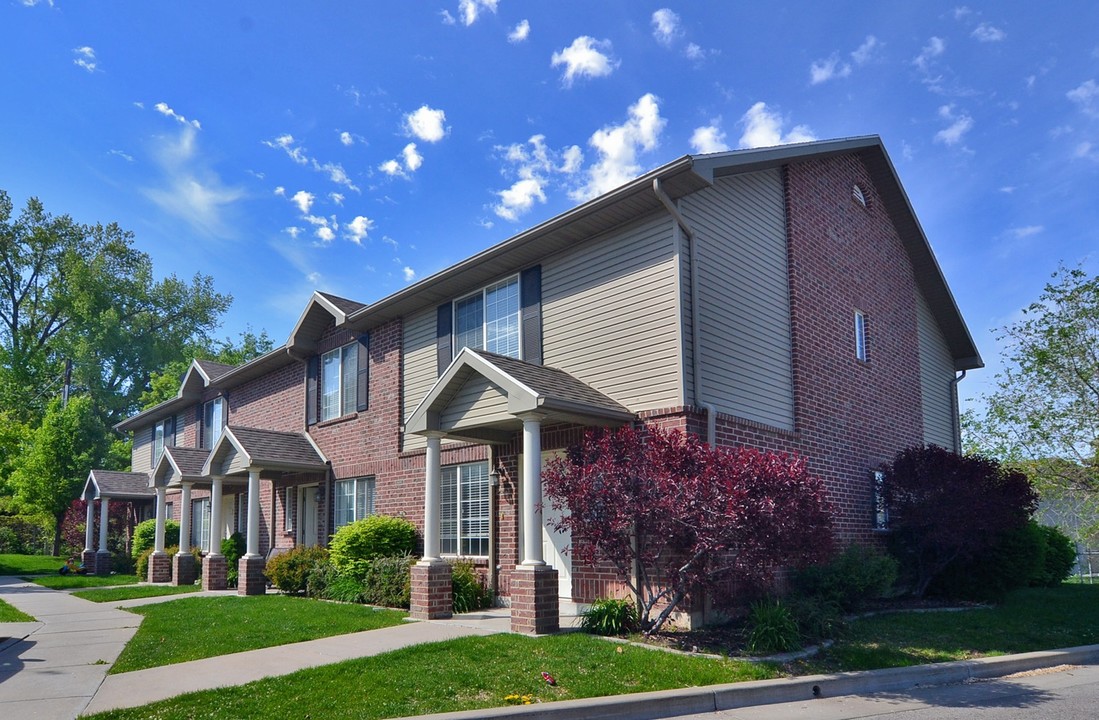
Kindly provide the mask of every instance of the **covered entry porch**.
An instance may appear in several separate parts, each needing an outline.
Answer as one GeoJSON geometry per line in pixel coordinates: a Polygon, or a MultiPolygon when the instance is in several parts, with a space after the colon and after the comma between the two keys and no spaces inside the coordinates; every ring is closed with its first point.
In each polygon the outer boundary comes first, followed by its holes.
{"type": "MultiPolygon", "coordinates": [[[[561,370],[491,353],[463,348],[409,418],[404,430],[426,437],[424,501],[424,557],[413,569],[411,615],[425,620],[452,616],[451,568],[442,547],[442,455],[444,439],[503,447],[521,434],[515,557],[499,559],[501,564],[516,562],[510,578],[511,629],[522,633],[549,633],[559,630],[560,598],[572,598],[571,584],[560,579],[566,570],[568,537],[554,537],[548,546],[561,550],[548,559],[544,550],[544,532],[552,537],[555,529],[546,526],[542,488],[543,434],[544,425],[618,426],[636,420],[636,416],[622,405],[561,370]]],[[[489,473],[499,476],[495,458],[489,473]]],[[[499,535],[499,523],[490,523],[499,535]]],[[[498,539],[489,537],[490,546],[498,539]]]]}
{"type": "Polygon", "coordinates": [[[102,575],[109,575],[111,571],[111,556],[108,546],[108,529],[109,505],[112,500],[134,503],[141,506],[151,505],[154,499],[154,491],[148,487],[148,475],[141,473],[100,470],[91,471],[80,496],[86,503],[85,545],[81,560],[87,572],[102,575]],[[96,526],[94,508],[95,500],[99,500],[100,516],[99,524],[98,551],[94,544],[96,526]]]}

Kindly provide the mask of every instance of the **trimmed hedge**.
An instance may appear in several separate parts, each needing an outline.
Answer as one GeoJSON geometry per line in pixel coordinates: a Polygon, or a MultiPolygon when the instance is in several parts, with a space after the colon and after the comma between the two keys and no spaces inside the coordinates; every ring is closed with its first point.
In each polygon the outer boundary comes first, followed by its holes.
{"type": "MultiPolygon", "coordinates": [[[[156,519],[149,519],[138,524],[134,530],[131,547],[131,553],[134,558],[138,558],[143,552],[152,548],[155,540],[156,519]]],[[[179,523],[173,520],[165,520],[165,546],[179,546],[180,528],[179,523]]]]}
{"type": "Polygon", "coordinates": [[[382,515],[374,515],[342,526],[333,536],[329,545],[331,561],[341,573],[363,579],[369,568],[369,561],[379,557],[401,556],[413,553],[416,545],[416,530],[414,525],[406,519],[382,515]]]}
{"type": "Polygon", "coordinates": [[[298,546],[288,551],[274,556],[266,564],[264,574],[273,585],[284,592],[292,594],[301,594],[305,592],[310,574],[317,567],[327,562],[329,558],[329,552],[325,548],[317,546],[311,547],[298,546]]]}

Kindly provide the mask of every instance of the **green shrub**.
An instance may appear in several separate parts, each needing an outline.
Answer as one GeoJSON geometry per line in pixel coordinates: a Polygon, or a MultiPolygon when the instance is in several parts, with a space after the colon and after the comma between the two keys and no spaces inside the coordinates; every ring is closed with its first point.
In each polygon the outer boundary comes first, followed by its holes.
{"type": "Polygon", "coordinates": [[[1043,565],[1035,575],[1031,578],[1030,585],[1040,587],[1056,587],[1069,577],[1077,560],[1077,554],[1074,542],[1065,534],[1056,527],[1048,526],[1038,526],[1044,537],[1045,551],[1043,565]]]}
{"type": "Polygon", "coordinates": [[[330,548],[332,562],[340,572],[362,578],[368,570],[368,562],[376,557],[410,555],[416,548],[416,527],[406,519],[380,515],[374,515],[342,526],[332,537],[330,548]]]}
{"type": "Polygon", "coordinates": [[[272,584],[284,592],[292,594],[300,594],[305,592],[309,575],[314,568],[328,560],[329,554],[327,550],[319,546],[311,547],[298,546],[288,551],[274,556],[267,562],[264,573],[272,584]]]}
{"type": "Polygon", "coordinates": [[[465,561],[456,561],[452,566],[453,612],[458,613],[469,612],[490,607],[493,599],[492,593],[482,582],[472,562],[465,561]]]}
{"type": "Polygon", "coordinates": [[[236,587],[238,583],[239,559],[246,553],[246,543],[243,535],[239,532],[233,532],[230,537],[222,540],[220,547],[221,554],[226,558],[227,566],[227,583],[228,587],[236,587]]]}
{"type": "Polygon", "coordinates": [[[636,605],[631,599],[600,598],[594,601],[586,611],[582,614],[580,627],[585,632],[593,634],[608,636],[618,636],[639,630],[640,626],[636,605]]]}
{"type": "Polygon", "coordinates": [[[402,556],[379,557],[371,560],[362,582],[364,601],[371,604],[397,608],[409,608],[411,592],[411,567],[417,560],[411,554],[402,556]]]}
{"type": "Polygon", "coordinates": [[[1044,575],[1046,544],[1044,534],[1038,524],[1032,520],[1019,527],[1001,534],[986,552],[970,560],[953,562],[937,577],[928,589],[929,594],[954,599],[989,602],[1001,601],[1011,590],[1030,585],[1032,578],[1044,575]]]}
{"type": "Polygon", "coordinates": [[[896,559],[873,548],[857,545],[851,545],[829,562],[821,565],[811,566],[797,572],[794,582],[797,592],[808,597],[818,598],[825,603],[834,603],[844,612],[854,612],[865,606],[867,602],[886,596],[892,590],[898,574],[898,564],[896,559]]]}
{"type": "Polygon", "coordinates": [[[324,561],[315,565],[307,574],[306,581],[306,593],[310,598],[319,599],[327,599],[326,593],[328,586],[334,581],[339,574],[338,571],[330,561],[324,561]]]}
{"type": "MultiPolygon", "coordinates": [[[[134,558],[138,558],[142,553],[154,546],[156,519],[149,519],[140,523],[135,527],[131,544],[131,553],[134,558]]],[[[165,546],[179,545],[180,524],[173,520],[165,520],[165,546]]]]}
{"type": "Polygon", "coordinates": [[[358,578],[337,572],[330,580],[323,595],[324,599],[348,603],[364,603],[364,585],[358,578]]]}
{"type": "Polygon", "coordinates": [[[787,604],[796,622],[802,640],[819,641],[839,638],[846,628],[843,609],[837,602],[814,596],[795,596],[788,599],[787,604]]]}
{"type": "Polygon", "coordinates": [[[749,652],[756,654],[767,654],[789,651],[800,647],[800,637],[797,623],[788,607],[782,601],[775,599],[764,599],[752,604],[749,616],[749,632],[747,645],[749,652]]]}

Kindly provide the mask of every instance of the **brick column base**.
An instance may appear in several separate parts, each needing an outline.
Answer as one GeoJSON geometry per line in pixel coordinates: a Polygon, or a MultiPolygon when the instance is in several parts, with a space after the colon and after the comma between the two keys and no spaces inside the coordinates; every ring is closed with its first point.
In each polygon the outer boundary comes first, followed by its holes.
{"type": "Polygon", "coordinates": [[[150,555],[148,561],[148,574],[147,581],[153,583],[166,583],[171,581],[172,563],[171,556],[163,552],[155,552],[150,555]]]}
{"type": "Polygon", "coordinates": [[[105,576],[110,574],[112,567],[112,561],[110,553],[108,551],[96,552],[94,566],[96,575],[105,576]]]}
{"type": "Polygon", "coordinates": [[[172,581],[173,585],[192,585],[196,579],[195,559],[193,555],[189,553],[178,553],[172,557],[172,581]]]}
{"type": "Polygon", "coordinates": [[[227,589],[227,561],[224,555],[218,554],[211,554],[204,557],[202,572],[202,589],[207,591],[212,590],[223,590],[227,589]]]}
{"type": "Polygon", "coordinates": [[[511,630],[516,633],[535,634],[550,634],[558,631],[560,622],[558,590],[558,571],[550,566],[520,566],[515,568],[510,580],[511,610],[511,630]]]}
{"type": "Polygon", "coordinates": [[[453,605],[451,565],[444,561],[427,562],[422,561],[411,567],[411,587],[410,618],[423,620],[452,618],[453,605]]]}
{"type": "Polygon", "coordinates": [[[96,552],[94,551],[86,550],[82,552],[81,559],[81,563],[85,569],[85,573],[89,575],[94,575],[96,572],[96,552]]]}
{"type": "Polygon", "coordinates": [[[238,595],[262,595],[266,593],[266,579],[263,573],[265,566],[265,562],[263,556],[249,557],[241,557],[238,563],[238,595]]]}

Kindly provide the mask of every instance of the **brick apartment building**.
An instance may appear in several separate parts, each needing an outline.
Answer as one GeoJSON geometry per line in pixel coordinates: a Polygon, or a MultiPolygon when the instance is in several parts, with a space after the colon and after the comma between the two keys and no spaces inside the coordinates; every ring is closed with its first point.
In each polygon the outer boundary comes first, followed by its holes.
{"type": "MultiPolygon", "coordinates": [[[[467,557],[479,564],[519,630],[544,632],[556,629],[560,604],[588,602],[611,588],[614,579],[596,568],[572,567],[567,538],[547,529],[540,476],[543,457],[579,441],[586,427],[647,423],[694,432],[713,443],[798,453],[828,485],[840,541],[869,541],[877,529],[874,469],[902,448],[923,442],[958,449],[957,373],[982,366],[979,355],[881,141],[868,137],[683,157],[370,305],[316,291],[283,346],[237,368],[196,360],[182,381],[177,397],[123,421],[117,429],[134,434],[132,473],[90,477],[85,499],[109,498],[115,485],[150,496],[183,527],[180,555],[153,554],[150,579],[165,580],[174,561],[176,583],[193,581],[188,544],[211,552],[202,565],[205,587],[225,587],[218,539],[237,529],[246,535],[248,552],[240,565],[240,593],[261,592],[264,557],[281,548],[325,543],[338,526],[373,513],[405,516],[423,532],[423,559],[413,570],[413,616],[446,616],[450,611],[448,558],[467,557]]],[[[86,552],[92,555],[92,503],[86,552]]]]}

